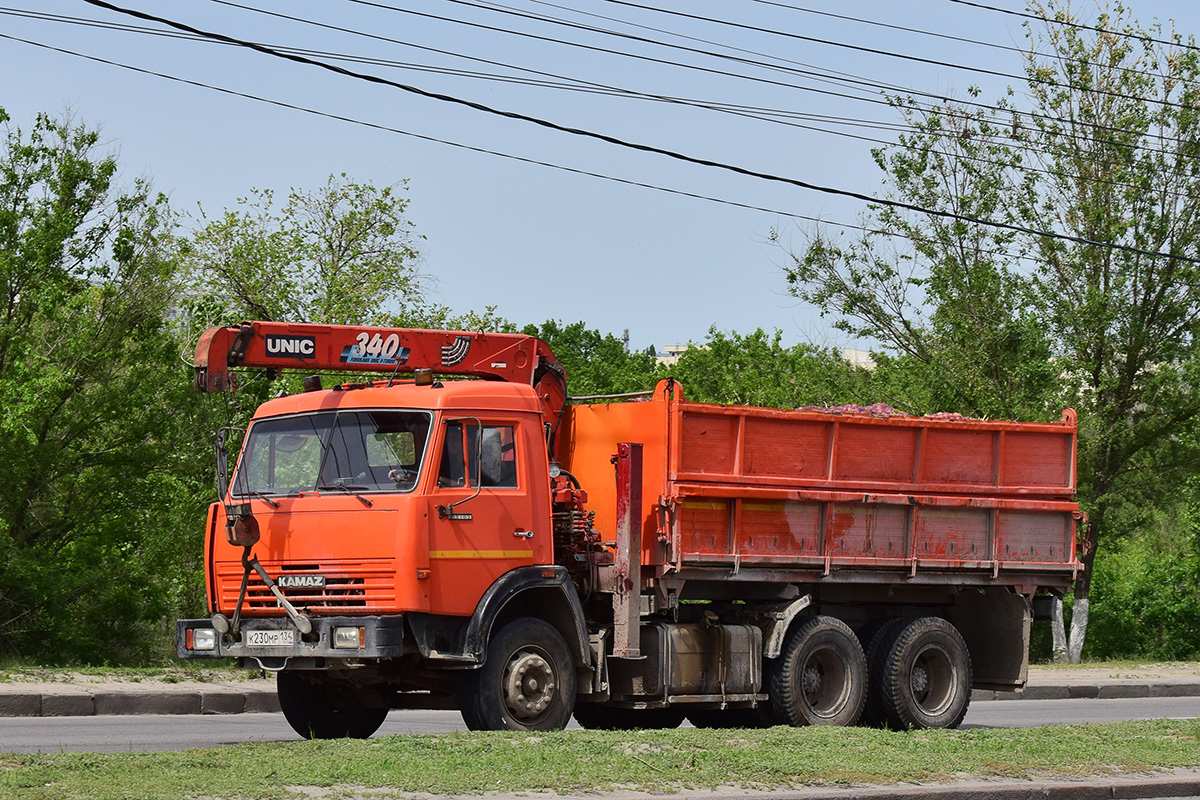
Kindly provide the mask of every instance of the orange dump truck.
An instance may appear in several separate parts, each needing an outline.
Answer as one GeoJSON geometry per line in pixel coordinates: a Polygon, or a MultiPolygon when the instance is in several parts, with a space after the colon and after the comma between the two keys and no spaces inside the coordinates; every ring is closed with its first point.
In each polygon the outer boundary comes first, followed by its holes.
{"type": "Polygon", "coordinates": [[[574,716],[585,727],[733,726],[873,723],[902,728],[954,727],[964,718],[972,687],[1016,691],[1025,685],[1031,622],[1075,577],[1075,418],[1070,410],[1057,423],[1024,423],[688,403],[681,385],[668,380],[636,398],[568,402],[565,373],[544,341],[520,335],[255,322],[207,331],[196,348],[197,389],[232,390],[235,368],[375,372],[381,379],[322,388],[318,378],[305,379],[305,392],[265,402],[254,414],[231,477],[220,458],[222,497],[209,512],[205,557],[210,618],[178,621],[178,652],[182,658],[238,658],[244,665],[276,672],[284,716],[300,734],[318,738],[372,735],[392,708],[458,708],[470,729],[555,730],[574,716]]]}

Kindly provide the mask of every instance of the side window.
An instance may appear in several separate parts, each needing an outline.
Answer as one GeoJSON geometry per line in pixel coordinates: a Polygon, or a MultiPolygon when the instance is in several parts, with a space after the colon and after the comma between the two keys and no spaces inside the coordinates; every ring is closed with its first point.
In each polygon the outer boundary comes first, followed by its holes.
{"type": "Polygon", "coordinates": [[[454,422],[447,424],[439,476],[439,486],[470,486],[500,488],[515,488],[517,484],[517,468],[514,426],[486,425],[480,426],[472,422],[464,423],[454,422]]]}
{"type": "Polygon", "coordinates": [[[465,485],[465,451],[463,441],[463,426],[460,422],[447,423],[439,470],[438,487],[457,487],[465,485]]]}

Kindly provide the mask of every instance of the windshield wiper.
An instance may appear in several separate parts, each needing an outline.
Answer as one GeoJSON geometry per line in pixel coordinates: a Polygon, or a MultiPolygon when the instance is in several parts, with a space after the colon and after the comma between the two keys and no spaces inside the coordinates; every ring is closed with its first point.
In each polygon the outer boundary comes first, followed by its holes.
{"type": "Polygon", "coordinates": [[[239,494],[252,496],[262,500],[273,508],[279,508],[279,503],[272,499],[268,493],[255,490],[242,492],[239,494]]]}
{"type": "Polygon", "coordinates": [[[322,491],[335,490],[344,492],[353,496],[368,507],[372,507],[374,503],[356,492],[361,491],[366,491],[369,487],[338,483],[327,485],[317,485],[318,491],[322,491]]]}

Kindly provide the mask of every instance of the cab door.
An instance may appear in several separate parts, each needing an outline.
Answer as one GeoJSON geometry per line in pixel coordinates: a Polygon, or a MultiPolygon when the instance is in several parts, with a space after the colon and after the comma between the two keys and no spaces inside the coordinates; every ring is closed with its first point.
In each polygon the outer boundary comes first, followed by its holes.
{"type": "Polygon", "coordinates": [[[536,462],[527,433],[530,422],[517,419],[454,417],[442,420],[434,454],[438,456],[436,483],[430,494],[429,524],[430,534],[429,567],[430,612],[464,616],[473,612],[481,597],[497,578],[513,569],[538,563],[552,563],[553,555],[549,521],[539,501],[548,489],[532,485],[534,480],[548,478],[532,475],[529,466],[536,462]]]}

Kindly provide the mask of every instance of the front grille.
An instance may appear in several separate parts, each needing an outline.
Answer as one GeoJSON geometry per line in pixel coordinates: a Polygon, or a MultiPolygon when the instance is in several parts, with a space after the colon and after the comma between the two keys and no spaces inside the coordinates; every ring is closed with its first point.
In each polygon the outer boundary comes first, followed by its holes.
{"type": "MultiPolygon", "coordinates": [[[[314,589],[286,588],[281,590],[284,596],[297,608],[364,608],[367,604],[364,578],[341,578],[327,577],[325,588],[314,589]]],[[[275,596],[256,574],[251,577],[247,593],[247,604],[249,608],[262,609],[279,607],[275,596]]]]}
{"type": "MultiPolygon", "coordinates": [[[[397,605],[394,567],[390,563],[335,563],[294,565],[262,564],[274,580],[283,575],[323,575],[327,581],[322,588],[283,588],[282,593],[296,608],[324,614],[378,612],[395,611],[397,605]]],[[[280,608],[279,602],[257,574],[251,572],[242,613],[274,613],[280,608]]],[[[241,564],[222,564],[217,569],[222,609],[232,610],[237,602],[242,576],[241,564]]]]}

